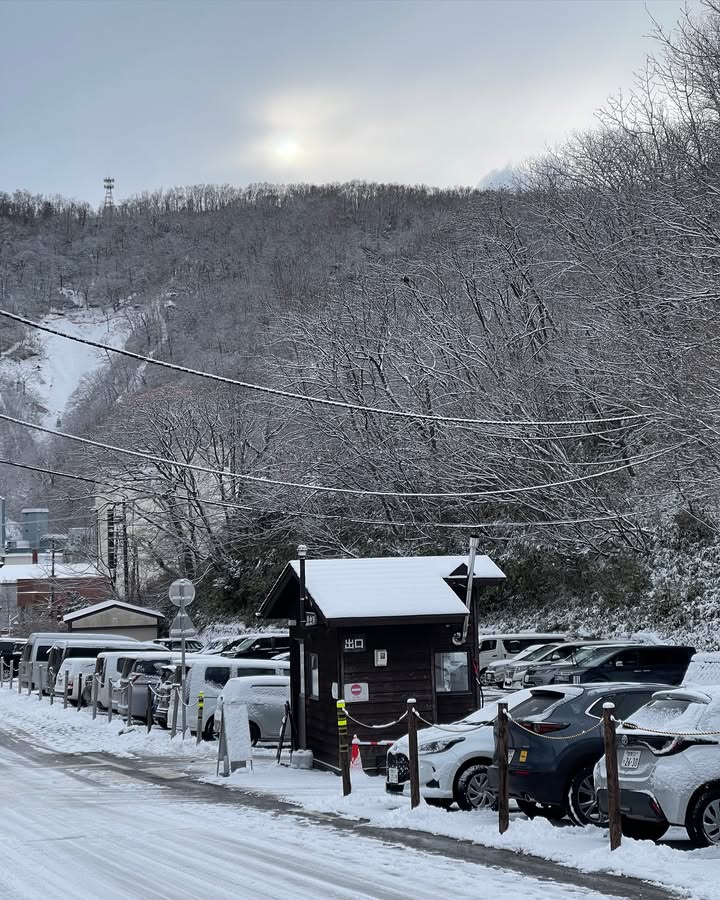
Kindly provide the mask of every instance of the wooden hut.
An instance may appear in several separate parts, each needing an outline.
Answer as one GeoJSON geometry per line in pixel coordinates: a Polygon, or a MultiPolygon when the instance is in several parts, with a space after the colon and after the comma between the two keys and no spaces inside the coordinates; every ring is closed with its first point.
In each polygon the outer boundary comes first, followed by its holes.
{"type": "MultiPolygon", "coordinates": [[[[315,765],[335,770],[338,766],[336,700],[345,699],[351,720],[348,727],[362,739],[396,738],[406,731],[403,724],[379,733],[352,722],[353,718],[369,726],[391,721],[402,715],[408,698],[415,697],[419,714],[430,722],[448,722],[458,719],[480,705],[473,663],[477,656],[476,601],[469,611],[464,602],[468,576],[467,559],[456,555],[405,558],[294,560],[287,565],[258,612],[259,617],[289,620],[291,643],[291,700],[299,746],[312,751],[315,765]],[[457,644],[469,614],[466,641],[457,644]],[[301,602],[303,581],[305,596],[301,602]]],[[[485,587],[501,584],[506,576],[487,556],[478,555],[474,562],[473,601],[485,587]]]]}

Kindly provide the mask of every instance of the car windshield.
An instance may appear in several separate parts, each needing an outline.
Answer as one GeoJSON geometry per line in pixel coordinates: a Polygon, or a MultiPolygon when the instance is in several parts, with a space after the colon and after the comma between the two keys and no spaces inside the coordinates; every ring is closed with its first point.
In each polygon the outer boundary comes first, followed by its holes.
{"type": "Polygon", "coordinates": [[[541,645],[536,647],[530,648],[528,652],[524,654],[520,653],[516,659],[522,658],[525,661],[532,661],[537,660],[553,652],[556,647],[552,645],[541,645]]]}
{"type": "Polygon", "coordinates": [[[613,653],[615,649],[605,646],[596,646],[592,647],[587,647],[578,649],[568,657],[575,665],[581,666],[594,664],[613,653]]]}

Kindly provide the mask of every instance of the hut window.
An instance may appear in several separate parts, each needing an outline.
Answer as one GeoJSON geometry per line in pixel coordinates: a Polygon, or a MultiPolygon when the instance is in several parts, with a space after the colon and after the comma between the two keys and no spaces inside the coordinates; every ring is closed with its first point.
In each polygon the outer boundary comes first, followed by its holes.
{"type": "Polygon", "coordinates": [[[309,699],[319,699],[319,657],[317,653],[309,653],[309,668],[310,680],[309,699]]]}
{"type": "Polygon", "coordinates": [[[463,651],[453,651],[449,652],[435,652],[435,693],[469,692],[469,670],[467,653],[463,651]]]}

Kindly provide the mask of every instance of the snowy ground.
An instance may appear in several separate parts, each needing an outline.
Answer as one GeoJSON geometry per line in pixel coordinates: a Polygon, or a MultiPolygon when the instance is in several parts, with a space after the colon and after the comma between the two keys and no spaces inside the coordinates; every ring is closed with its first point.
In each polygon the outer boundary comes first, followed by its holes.
{"type": "MultiPolygon", "coordinates": [[[[18,382],[24,383],[36,393],[47,410],[43,423],[52,427],[61,419],[70,398],[84,377],[92,373],[107,361],[107,353],[54,335],[36,331],[33,335],[40,347],[39,355],[22,360],[16,360],[6,357],[0,359],[0,373],[18,382]]],[[[72,311],[64,315],[51,314],[42,319],[40,323],[75,336],[82,337],[108,344],[114,347],[123,347],[130,330],[129,323],[125,314],[108,315],[100,309],[72,311]]]]}
{"type": "MultiPolygon", "coordinates": [[[[485,846],[503,848],[550,859],[585,872],[608,872],[633,876],[676,889],[684,896],[712,900],[720,896],[717,873],[720,849],[696,850],[624,839],[622,849],[610,854],[606,832],[593,828],[557,827],[542,819],[531,821],[514,812],[509,830],[503,837],[497,833],[497,819],[493,813],[449,813],[423,805],[411,812],[408,799],[385,795],[383,781],[354,771],[352,796],[342,798],[339,778],[319,771],[303,771],[275,765],[275,753],[269,749],[255,750],[253,771],[237,771],[229,780],[215,777],[216,745],[169,739],[168,733],[155,728],[149,736],[139,727],[127,733],[116,718],[109,724],[99,717],[94,723],[87,711],[63,710],[60,703],[51,708],[48,702],[4,690],[0,691],[0,731],[31,740],[35,747],[46,752],[86,753],[102,751],[125,757],[168,757],[168,765],[200,779],[240,791],[286,799],[308,810],[336,813],[383,828],[391,841],[395,829],[408,829],[470,840],[485,846]]],[[[437,886],[453,884],[452,893],[461,896],[493,896],[495,891],[466,893],[450,881],[439,864],[431,893],[437,897],[437,886]]],[[[510,886],[502,875],[504,896],[545,897],[531,884],[510,886]]],[[[352,859],[357,861],[358,872],[363,871],[363,852],[355,852],[364,841],[356,836],[352,840],[352,859]]],[[[264,840],[251,810],[242,818],[260,843],[264,840]]],[[[412,890],[414,896],[426,896],[431,884],[424,876],[412,890]]],[[[396,896],[384,882],[371,890],[369,896],[396,896]]],[[[226,835],[228,826],[217,825],[227,813],[213,812],[212,827],[226,835]]],[[[273,820],[273,841],[286,840],[278,819],[273,820]]],[[[377,876],[384,863],[372,856],[369,868],[377,876]]],[[[584,896],[588,894],[563,893],[553,887],[552,897],[584,896]]],[[[494,875],[484,870],[482,877],[489,886],[494,875]]],[[[173,831],[173,812],[169,810],[168,829],[173,831]]],[[[294,896],[306,896],[297,884],[294,896]]],[[[262,896],[286,896],[281,893],[266,893],[262,896]]],[[[165,834],[158,821],[153,826],[165,834]]],[[[344,896],[364,896],[352,891],[344,896]]],[[[199,822],[206,815],[198,811],[199,822]]],[[[291,834],[297,842],[297,828],[291,834]]]]}
{"type": "MultiPolygon", "coordinates": [[[[266,898],[372,898],[434,900],[440,895],[461,898],[503,896],[504,900],[539,900],[550,895],[558,900],[604,900],[608,895],[546,882],[474,864],[423,853],[283,815],[236,806],[179,799],[178,794],[155,784],[137,783],[129,772],[76,764],[45,749],[45,758],[24,754],[0,741],[0,770],[3,786],[3,837],[0,843],[0,889],[5,897],[18,898],[62,897],[68,900],[131,898],[261,897],[266,898]]],[[[93,723],[84,712],[75,713],[2,690],[2,732],[35,733],[46,745],[77,748],[84,730],[90,746],[153,752],[170,743],[165,734],[154,734],[140,746],[136,733],[118,735],[118,723],[93,723]]],[[[173,770],[154,770],[172,779],[173,770]]],[[[141,756],[137,767],[147,767],[141,756]]]]}

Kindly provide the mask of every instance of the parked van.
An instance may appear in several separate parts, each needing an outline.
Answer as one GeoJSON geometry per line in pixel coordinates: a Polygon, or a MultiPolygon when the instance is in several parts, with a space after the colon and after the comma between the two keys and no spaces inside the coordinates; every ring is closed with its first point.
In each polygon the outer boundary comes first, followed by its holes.
{"type": "Polygon", "coordinates": [[[51,649],[57,641],[76,641],[100,639],[110,640],[117,639],[119,635],[100,633],[44,632],[35,632],[30,635],[23,649],[20,664],[20,680],[22,687],[36,689],[41,685],[45,687],[47,676],[48,657],[51,649]]]}
{"type": "Polygon", "coordinates": [[[559,633],[543,633],[523,632],[514,634],[479,635],[478,674],[482,674],[489,663],[495,660],[511,658],[523,650],[534,645],[553,643],[563,643],[566,639],[566,635],[559,633]]]}
{"type": "MultiPolygon", "coordinates": [[[[105,638],[84,639],[75,641],[63,640],[57,641],[52,647],[48,655],[47,666],[50,679],[59,672],[62,664],[66,659],[77,658],[97,658],[98,654],[107,650],[133,649],[140,643],[135,639],[119,636],[115,639],[105,638]]],[[[52,689],[50,685],[47,692],[52,689]]]]}
{"type": "MultiPolygon", "coordinates": [[[[218,698],[214,718],[214,735],[219,736],[222,725],[223,709],[225,704],[245,704],[247,708],[251,742],[253,746],[262,741],[278,743],[282,721],[290,694],[290,675],[265,675],[263,676],[244,676],[229,679],[218,698]]],[[[289,739],[289,727],[285,737],[289,739]]]]}
{"type": "Polygon", "coordinates": [[[117,684],[118,692],[117,711],[120,716],[127,716],[129,703],[131,703],[131,717],[145,719],[147,709],[148,687],[155,690],[161,679],[163,667],[172,662],[176,655],[170,651],[144,651],[131,651],[118,661],[120,676],[117,684]]]}
{"type": "Polygon", "coordinates": [[[66,680],[68,691],[68,699],[73,703],[77,703],[82,689],[84,695],[85,693],[83,686],[90,683],[95,669],[95,658],[85,657],[72,657],[64,660],[61,664],[53,683],[49,686],[49,690],[54,690],[54,694],[60,697],[64,696],[66,680]]]}
{"type": "MultiPolygon", "coordinates": [[[[124,659],[128,654],[128,650],[116,649],[98,653],[95,672],[99,677],[98,693],[97,697],[98,705],[106,710],[110,704],[112,699],[111,692],[111,683],[116,684],[121,676],[124,659]]],[[[167,652],[165,647],[149,642],[138,642],[132,647],[132,652],[153,651],[162,653],[167,652]]]]}
{"type": "MultiPolygon", "coordinates": [[[[229,680],[240,676],[279,675],[289,674],[289,663],[285,661],[260,659],[231,659],[214,655],[204,656],[199,655],[194,658],[186,659],[185,702],[190,704],[187,713],[187,723],[191,731],[197,731],[197,699],[200,692],[204,693],[204,708],[202,724],[204,736],[209,739],[213,738],[213,719],[218,697],[229,680]]],[[[167,719],[172,720],[176,699],[174,694],[170,700],[167,719]]],[[[181,721],[179,709],[177,721],[181,721]]]]}

